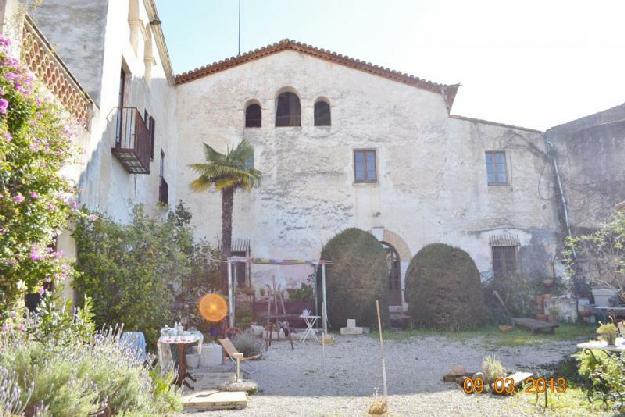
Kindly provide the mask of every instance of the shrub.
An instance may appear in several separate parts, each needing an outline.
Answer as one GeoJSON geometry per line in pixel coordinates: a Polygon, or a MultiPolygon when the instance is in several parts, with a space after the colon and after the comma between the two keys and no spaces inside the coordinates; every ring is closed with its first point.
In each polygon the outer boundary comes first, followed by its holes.
{"type": "Polygon", "coordinates": [[[35,90],[32,75],[7,53],[8,40],[0,37],[0,313],[9,311],[13,304],[27,293],[39,291],[45,281],[60,281],[72,275],[72,269],[59,254],[49,249],[57,233],[65,229],[73,204],[70,183],[59,173],[71,157],[70,137],[72,128],[61,119],[62,109],[43,98],[44,94],[40,90],[35,90]]]}
{"type": "MultiPolygon", "coordinates": [[[[133,222],[128,225],[121,225],[111,219],[97,215],[85,216],[78,221],[74,234],[77,248],[76,268],[82,273],[75,279],[75,287],[79,292],[92,298],[95,322],[100,327],[114,323],[123,323],[125,330],[143,331],[149,346],[153,347],[159,335],[160,328],[174,321],[174,302],[177,290],[188,290],[193,298],[195,293],[184,284],[210,267],[210,251],[204,246],[193,245],[188,212],[180,205],[164,222],[145,215],[141,206],[135,207],[133,222]]],[[[196,297],[192,307],[196,309],[196,297]]]]}
{"type": "Polygon", "coordinates": [[[566,263],[569,268],[570,275],[574,277],[578,291],[583,290],[587,283],[583,280],[588,278],[593,285],[605,286],[618,289],[621,301],[625,301],[625,212],[617,211],[611,218],[596,231],[585,235],[567,237],[564,254],[566,263]]]}
{"type": "Polygon", "coordinates": [[[505,370],[501,362],[492,355],[490,355],[485,357],[482,363],[482,371],[484,375],[485,382],[489,384],[493,382],[498,378],[501,378],[505,376],[505,370]]]}
{"type": "Polygon", "coordinates": [[[233,338],[232,342],[233,344],[239,352],[244,354],[244,357],[249,357],[259,355],[262,351],[264,346],[263,341],[257,338],[249,331],[244,331],[233,338]]]}
{"type": "Polygon", "coordinates": [[[490,279],[483,283],[483,296],[487,312],[490,313],[490,320],[498,324],[509,323],[510,317],[520,317],[533,315],[532,306],[536,294],[538,293],[537,288],[543,287],[542,282],[535,282],[522,275],[517,273],[513,273],[500,277],[490,279]],[[498,293],[507,308],[504,308],[494,294],[494,290],[498,293]]]}
{"type": "Polygon", "coordinates": [[[461,249],[442,244],[433,244],[423,247],[413,258],[406,273],[405,284],[406,288],[405,292],[406,300],[409,305],[409,312],[415,323],[425,327],[452,330],[457,330],[475,327],[483,323],[484,316],[482,296],[479,273],[475,264],[469,255],[461,249]]]}
{"type": "Polygon", "coordinates": [[[585,350],[574,355],[579,362],[579,375],[584,378],[588,378],[590,382],[585,388],[587,392],[587,397],[592,401],[597,400],[602,401],[606,408],[610,406],[616,410],[621,411],[625,411],[625,355],[622,353],[612,354],[599,350],[589,351],[585,350]]]}
{"type": "Polygon", "coordinates": [[[327,305],[328,321],[332,328],[339,328],[346,325],[346,320],[350,318],[356,319],[357,324],[377,328],[377,319],[375,301],[379,299],[381,312],[384,321],[388,322],[388,313],[387,292],[389,272],[387,268],[385,248],[371,234],[355,228],[351,228],[343,231],[330,240],[323,248],[321,258],[330,262],[326,267],[327,305]]]}
{"type": "MultiPolygon", "coordinates": [[[[85,417],[94,415],[106,409],[114,414],[123,415],[137,414],[161,416],[180,408],[180,396],[178,390],[170,385],[174,375],[155,375],[153,370],[131,349],[119,342],[119,333],[109,331],[101,332],[83,342],[85,324],[80,317],[74,316],[75,325],[68,326],[65,319],[57,320],[40,329],[46,319],[27,319],[14,326],[5,326],[0,338],[0,371],[0,380],[9,380],[1,384],[8,386],[13,397],[19,394],[19,402],[13,399],[11,408],[18,411],[22,408],[27,415],[63,417],[85,417]],[[75,343],[64,343],[72,339],[75,343]]],[[[65,311],[55,310],[56,304],[50,303],[49,314],[67,316],[65,311]]]]}

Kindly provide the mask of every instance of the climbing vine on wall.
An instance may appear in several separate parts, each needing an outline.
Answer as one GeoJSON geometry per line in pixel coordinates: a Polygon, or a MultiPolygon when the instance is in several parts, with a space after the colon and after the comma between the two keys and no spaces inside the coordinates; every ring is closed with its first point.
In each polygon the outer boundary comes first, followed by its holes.
{"type": "Polygon", "coordinates": [[[42,89],[38,88],[31,74],[14,58],[8,54],[9,40],[0,37],[0,311],[6,311],[27,292],[39,291],[46,281],[60,281],[68,278],[73,270],[63,259],[61,254],[54,249],[55,236],[66,227],[68,217],[74,205],[71,186],[61,174],[61,170],[71,157],[70,126],[62,119],[62,109],[44,96],[42,89]]]}

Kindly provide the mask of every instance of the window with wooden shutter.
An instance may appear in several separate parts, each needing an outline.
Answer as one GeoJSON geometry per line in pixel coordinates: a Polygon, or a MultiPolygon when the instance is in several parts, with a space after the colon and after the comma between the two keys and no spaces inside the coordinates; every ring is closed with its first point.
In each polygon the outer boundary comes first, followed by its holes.
{"type": "Polygon", "coordinates": [[[492,251],[493,273],[495,279],[506,277],[517,272],[517,246],[492,246],[492,251]]]}
{"type": "Polygon", "coordinates": [[[354,182],[371,182],[369,183],[377,182],[377,169],[376,150],[354,150],[354,182]]]}
{"type": "Polygon", "coordinates": [[[487,151],[485,156],[486,160],[487,177],[488,185],[509,185],[508,178],[506,156],[504,151],[487,151]]]}

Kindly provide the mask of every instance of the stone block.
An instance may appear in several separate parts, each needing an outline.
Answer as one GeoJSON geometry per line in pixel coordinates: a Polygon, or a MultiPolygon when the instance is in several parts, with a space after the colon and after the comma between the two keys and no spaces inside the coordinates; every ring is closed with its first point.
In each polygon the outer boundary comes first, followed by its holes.
{"type": "Polygon", "coordinates": [[[356,327],[356,323],[355,319],[347,319],[347,328],[354,328],[356,327]]]}
{"type": "Polygon", "coordinates": [[[217,392],[213,390],[201,391],[183,396],[183,408],[186,410],[202,411],[213,410],[239,410],[247,407],[247,396],[245,392],[217,392]]]}
{"type": "Polygon", "coordinates": [[[343,335],[361,335],[364,333],[363,328],[359,327],[345,327],[340,329],[340,334],[343,335]]]}

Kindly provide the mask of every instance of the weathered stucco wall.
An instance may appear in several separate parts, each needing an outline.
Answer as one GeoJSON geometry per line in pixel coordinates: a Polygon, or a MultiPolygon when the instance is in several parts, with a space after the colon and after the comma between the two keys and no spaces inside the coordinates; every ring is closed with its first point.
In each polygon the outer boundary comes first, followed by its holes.
{"type": "Polygon", "coordinates": [[[401,237],[413,255],[424,245],[435,242],[451,243],[468,251],[486,276],[491,270],[490,236],[509,232],[519,239],[526,270],[543,273],[551,270],[551,262],[557,241],[557,222],[553,196],[553,180],[540,133],[449,117],[440,95],[334,64],[293,51],[284,51],[177,87],[176,113],[180,130],[178,150],[177,197],[190,206],[198,235],[217,240],[220,230],[220,193],[193,193],[188,185],[195,176],[187,164],[202,161],[202,141],[224,151],[245,137],[255,146],[255,166],[263,172],[262,186],[251,193],[238,192],[235,197],[234,238],[251,239],[253,256],[317,258],[324,242],[348,226],[368,230],[378,227],[391,231],[401,237]],[[301,98],[302,127],[275,127],[276,94],[284,87],[292,88],[301,98]],[[353,149],[376,148],[378,157],[378,184],[353,183],[353,149]],[[486,178],[485,150],[506,150],[511,181],[510,186],[488,187],[486,178]],[[313,121],[314,103],[321,96],[331,103],[332,127],[315,127],[313,121]],[[244,128],[244,109],[248,100],[257,100],[262,106],[262,128],[244,128]]]}
{"type": "Polygon", "coordinates": [[[596,228],[614,212],[615,205],[625,199],[625,104],[549,129],[545,136],[547,141],[553,144],[553,154],[559,166],[563,189],[566,198],[573,234],[596,228]]]}
{"type": "Polygon", "coordinates": [[[78,78],[83,86],[97,104],[99,103],[104,53],[104,37],[107,20],[108,2],[100,0],[44,0],[29,13],[48,40],[67,65],[74,76],[78,78]]]}
{"type": "MultiPolygon", "coordinates": [[[[55,40],[58,36],[59,54],[68,64],[80,83],[96,90],[100,108],[91,126],[91,138],[84,146],[85,169],[80,178],[80,198],[89,208],[107,213],[119,221],[126,222],[130,220],[132,207],[136,204],[144,204],[147,212],[161,217],[168,209],[157,204],[160,178],[161,148],[165,153],[165,179],[173,178],[176,137],[176,121],[173,116],[175,101],[174,91],[166,76],[151,29],[148,12],[141,1],[104,1],[70,2],[50,0],[37,10],[37,19],[42,22],[41,32],[55,40]],[[150,175],[130,175],[110,151],[114,145],[121,67],[128,73],[124,106],[137,108],[142,116],[145,109],[155,120],[155,144],[154,159],[150,164],[150,175]],[[57,27],[53,25],[59,21],[65,22],[57,27]],[[64,31],[66,24],[72,27],[64,31]]],[[[175,190],[170,187],[170,202],[175,201],[175,190]]]]}

